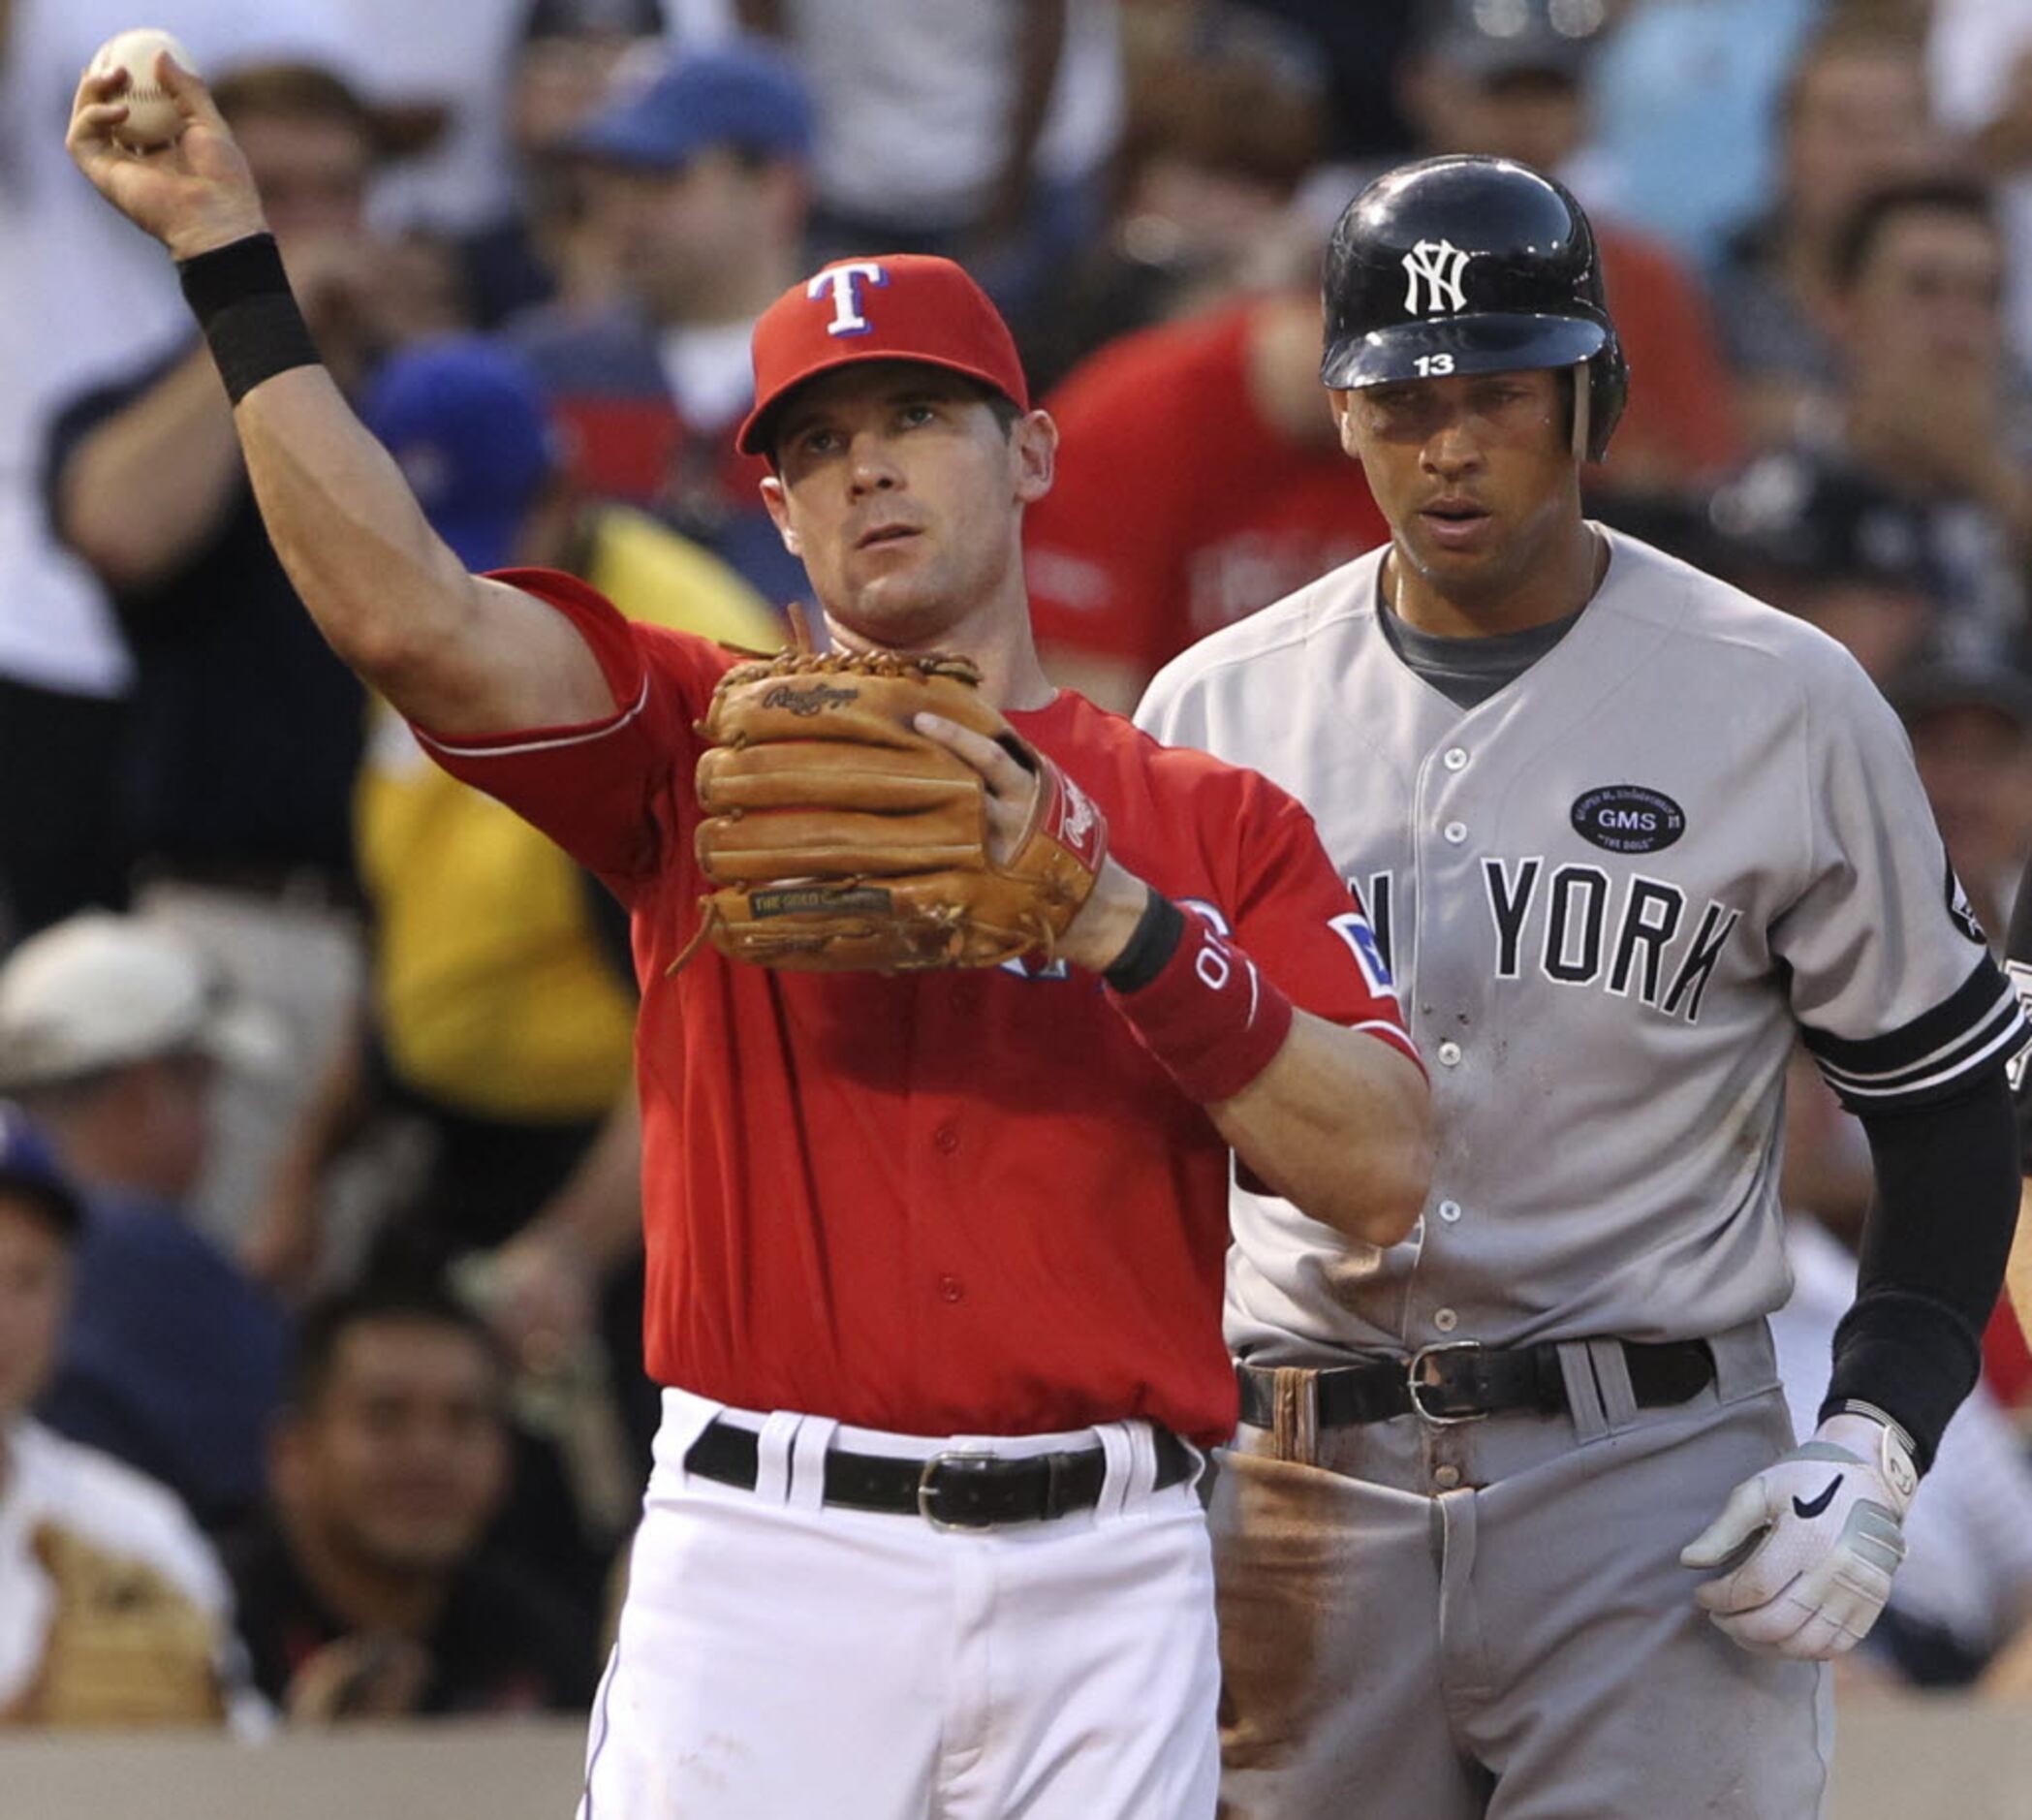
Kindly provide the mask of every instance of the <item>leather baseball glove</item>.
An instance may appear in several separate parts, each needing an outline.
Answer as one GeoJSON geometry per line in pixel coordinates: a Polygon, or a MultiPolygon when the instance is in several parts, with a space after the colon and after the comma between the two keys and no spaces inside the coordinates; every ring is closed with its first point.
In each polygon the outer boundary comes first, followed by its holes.
{"type": "Polygon", "coordinates": [[[1091,892],[1107,852],[1107,823],[1096,805],[979,695],[980,671],[956,655],[791,651],[728,671],[698,729],[710,744],[697,767],[699,863],[716,889],[702,899],[703,924],[678,965],[706,938],[726,957],[778,969],[890,971],[989,966],[1027,953],[1048,957],[1091,892]],[[915,730],[917,713],[932,712],[999,743],[1039,780],[1029,822],[1008,855],[991,852],[984,777],[957,756],[915,730]]]}

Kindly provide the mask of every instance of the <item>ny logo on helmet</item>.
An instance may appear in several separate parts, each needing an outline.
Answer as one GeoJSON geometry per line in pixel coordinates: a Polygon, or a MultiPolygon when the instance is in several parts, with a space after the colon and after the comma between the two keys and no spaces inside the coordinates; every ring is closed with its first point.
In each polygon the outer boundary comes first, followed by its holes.
{"type": "Polygon", "coordinates": [[[1419,240],[1401,261],[1408,277],[1405,310],[1412,315],[1427,315],[1464,310],[1466,303],[1462,281],[1470,254],[1454,246],[1450,240],[1419,240]],[[1422,285],[1425,301],[1420,303],[1422,285]]]}

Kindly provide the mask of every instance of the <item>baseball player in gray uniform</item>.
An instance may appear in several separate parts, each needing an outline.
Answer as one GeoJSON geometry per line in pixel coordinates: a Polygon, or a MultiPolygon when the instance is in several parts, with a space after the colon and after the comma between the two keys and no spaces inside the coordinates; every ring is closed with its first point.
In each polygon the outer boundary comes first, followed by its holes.
{"type": "Polygon", "coordinates": [[[1954,880],[1899,725],[1858,666],[1827,637],[1581,514],[1578,471],[1606,448],[1628,384],[1585,216],[1561,187],[1509,161],[1449,157],[1401,168],[1364,190],[1340,220],[1327,256],[1325,379],[1348,452],[1362,462],[1393,540],[1177,658],[1153,683],[1139,716],[1148,732],[1260,769],[1305,801],[1371,918],[1347,937],[1396,988],[1431,1069],[1440,1145],[1431,1196],[1410,1239],[1383,1250],[1353,1246],[1243,1177],[1235,1189],[1228,1316],[1244,1422],[1217,1494],[1226,1812],[1239,1820],[1614,1820],[1816,1814],[1831,1747],[1826,1662],[1867,1632],[1902,1553],[1901,1520],[1949,1416],[1972,1384],[2016,1207],[2008,1063],[2029,1034],[1954,880]],[[1880,1183],[1819,1429],[1795,1446],[1765,1321],[1789,1294],[1777,1192],[1784,1067],[1798,1039],[1869,1132],[1880,1183]]]}

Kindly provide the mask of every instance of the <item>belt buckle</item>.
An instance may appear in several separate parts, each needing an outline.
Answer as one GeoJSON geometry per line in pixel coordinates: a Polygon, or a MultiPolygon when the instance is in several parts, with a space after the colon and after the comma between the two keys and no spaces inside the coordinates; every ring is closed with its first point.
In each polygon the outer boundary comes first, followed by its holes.
{"type": "Polygon", "coordinates": [[[942,1490],[937,1477],[942,1467],[982,1474],[998,1462],[998,1457],[985,1451],[946,1451],[926,1459],[920,1474],[917,1491],[917,1512],[934,1529],[947,1532],[979,1530],[995,1526],[995,1520],[991,1518],[969,1521],[957,1521],[940,1516],[934,1507],[942,1490]]]}
{"type": "Polygon", "coordinates": [[[1484,1343],[1477,1339],[1430,1344],[1420,1348],[1408,1360],[1406,1371],[1406,1387],[1413,1411],[1423,1421],[1434,1426],[1456,1426],[1485,1419],[1489,1412],[1485,1409],[1459,1415],[1438,1413],[1427,1408],[1422,1398],[1422,1390],[1432,1387],[1422,1384],[1421,1375],[1428,1360],[1445,1353],[1485,1350],[1484,1343]]]}

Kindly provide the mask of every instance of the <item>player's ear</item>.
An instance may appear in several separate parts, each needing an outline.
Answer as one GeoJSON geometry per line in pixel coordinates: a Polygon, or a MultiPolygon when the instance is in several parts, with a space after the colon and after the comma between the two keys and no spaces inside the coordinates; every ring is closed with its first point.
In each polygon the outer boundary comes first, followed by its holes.
{"type": "Polygon", "coordinates": [[[1329,390],[1328,404],[1336,427],[1341,447],[1349,456],[1360,459],[1360,452],[1354,407],[1355,402],[1354,393],[1347,390],[1329,390]]]}
{"type": "Polygon", "coordinates": [[[772,473],[761,481],[760,487],[766,507],[789,554],[801,556],[800,541],[792,525],[786,494],[780,478],[772,473]]]}
{"type": "Polygon", "coordinates": [[[1055,475],[1055,456],[1060,437],[1055,423],[1046,411],[1033,410],[1016,422],[1011,430],[1012,453],[1016,466],[1016,498],[1024,504],[1035,502],[1050,490],[1055,475]]]}

